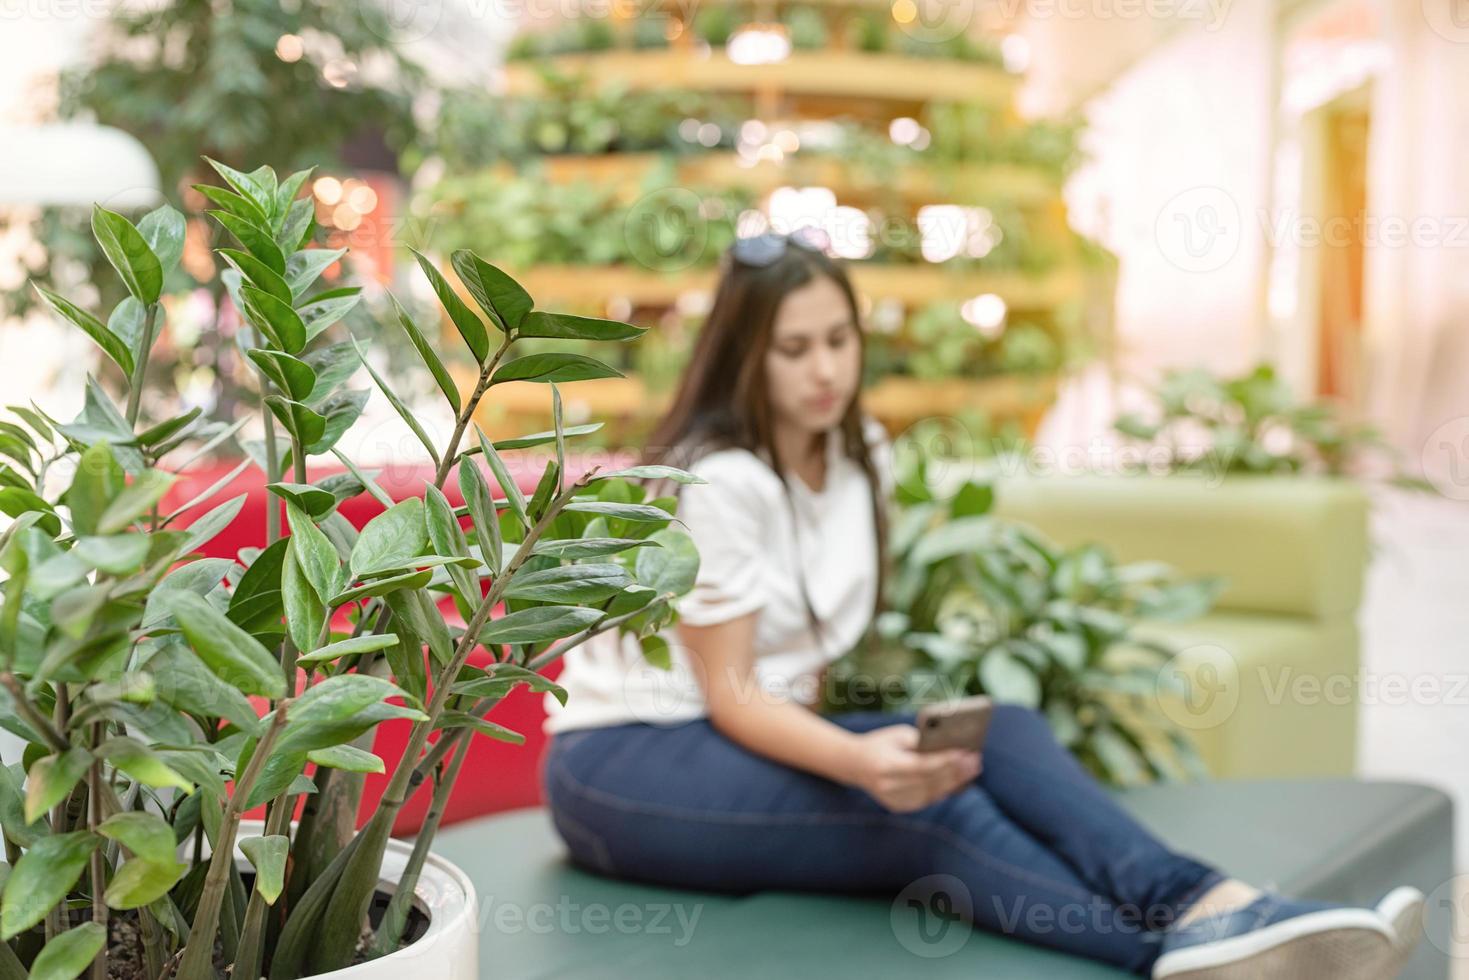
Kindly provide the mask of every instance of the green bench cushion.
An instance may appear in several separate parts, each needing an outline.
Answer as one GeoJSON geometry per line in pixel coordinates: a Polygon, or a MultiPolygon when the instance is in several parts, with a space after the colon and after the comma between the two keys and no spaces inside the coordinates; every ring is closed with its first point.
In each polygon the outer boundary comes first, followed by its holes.
{"type": "Polygon", "coordinates": [[[1169,716],[1191,734],[1211,774],[1217,778],[1296,778],[1351,775],[1355,770],[1359,684],[1357,626],[1349,620],[1319,620],[1274,615],[1216,612],[1186,623],[1145,622],[1139,626],[1138,635],[1163,641],[1180,654],[1172,668],[1191,678],[1194,692],[1187,703],[1176,700],[1164,707],[1169,716]]]}
{"type": "MultiPolygon", "coordinates": [[[[888,898],[775,892],[736,896],[654,887],[597,876],[572,867],[545,810],[531,808],[459,824],[441,832],[434,850],[466,871],[480,891],[481,976],[519,980],[622,977],[673,978],[815,977],[888,978],[921,972],[926,978],[1047,978],[1051,980],[1118,980],[1125,973],[964,926],[963,942],[942,937],[929,946],[902,928],[906,946],[895,930],[893,904],[888,898]]],[[[1412,884],[1430,894],[1452,878],[1452,805],[1442,792],[1417,785],[1343,780],[1261,781],[1141,788],[1120,793],[1122,803],[1176,848],[1209,859],[1246,880],[1306,897],[1367,904],[1396,884],[1412,884]]],[[[1450,906],[1442,903],[1429,909],[1429,935],[1406,975],[1411,980],[1445,980],[1450,906]]]]}

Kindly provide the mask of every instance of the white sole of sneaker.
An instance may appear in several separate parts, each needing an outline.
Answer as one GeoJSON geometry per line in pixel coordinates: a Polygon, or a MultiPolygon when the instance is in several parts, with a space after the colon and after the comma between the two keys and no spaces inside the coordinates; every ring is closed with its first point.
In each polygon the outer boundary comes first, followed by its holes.
{"type": "Polygon", "coordinates": [[[1381,975],[1386,980],[1397,980],[1423,937],[1423,917],[1425,898],[1422,892],[1410,886],[1403,886],[1393,890],[1379,902],[1376,911],[1392,928],[1394,935],[1392,950],[1383,965],[1381,975]]]}
{"type": "Polygon", "coordinates": [[[1387,922],[1374,909],[1344,908],[1307,913],[1234,937],[1164,954],[1154,965],[1152,980],[1383,980],[1382,965],[1393,956],[1395,938],[1387,922]]]}

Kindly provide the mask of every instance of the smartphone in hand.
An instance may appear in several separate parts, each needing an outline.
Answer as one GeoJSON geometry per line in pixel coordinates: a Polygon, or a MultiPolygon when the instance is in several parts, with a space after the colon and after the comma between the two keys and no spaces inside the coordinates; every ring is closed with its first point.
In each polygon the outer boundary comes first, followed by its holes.
{"type": "Polygon", "coordinates": [[[925,705],[919,709],[916,723],[919,730],[918,752],[926,752],[957,748],[975,751],[982,750],[993,713],[993,702],[987,696],[977,695],[942,703],[925,705]]]}

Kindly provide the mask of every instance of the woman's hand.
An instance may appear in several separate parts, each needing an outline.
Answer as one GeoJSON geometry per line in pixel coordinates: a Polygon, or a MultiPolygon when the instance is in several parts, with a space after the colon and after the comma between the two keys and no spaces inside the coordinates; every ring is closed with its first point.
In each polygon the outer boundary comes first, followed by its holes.
{"type": "Polygon", "coordinates": [[[982,764],[979,752],[955,749],[921,753],[917,751],[919,732],[912,724],[898,724],[872,730],[858,735],[859,745],[855,784],[875,798],[885,808],[894,812],[906,812],[921,809],[948,796],[973,780],[981,772],[982,764]]]}

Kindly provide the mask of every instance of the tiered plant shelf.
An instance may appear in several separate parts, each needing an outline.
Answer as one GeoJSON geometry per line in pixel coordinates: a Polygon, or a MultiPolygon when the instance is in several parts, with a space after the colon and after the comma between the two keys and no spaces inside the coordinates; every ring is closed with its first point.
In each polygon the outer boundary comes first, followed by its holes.
{"type": "Polygon", "coordinates": [[[561,55],[536,64],[511,64],[506,69],[507,93],[515,96],[542,92],[542,66],[563,75],[583,75],[598,82],[625,84],[630,90],[680,88],[695,91],[735,93],[775,90],[798,101],[804,96],[835,97],[844,100],[873,99],[888,104],[962,100],[1008,107],[1019,83],[1016,77],[993,67],[934,59],[848,51],[795,51],[782,61],[764,64],[738,64],[719,51],[673,48],[665,50],[619,51],[561,55]]]}
{"type": "MultiPolygon", "coordinates": [[[[991,273],[928,265],[910,265],[851,262],[847,268],[859,293],[871,300],[895,300],[909,307],[935,300],[963,301],[977,294],[992,293],[1000,296],[1012,311],[1047,310],[1079,295],[1085,283],[1077,268],[1065,267],[1036,277],[1017,273],[991,273]]],[[[505,268],[541,303],[558,303],[564,306],[588,306],[622,298],[635,307],[672,307],[685,294],[711,291],[716,283],[717,269],[705,268],[671,271],[657,271],[629,265],[589,266],[541,266],[529,269],[505,268]]]]}
{"type": "MultiPolygon", "coordinates": [[[[849,152],[818,141],[776,154],[753,153],[723,130],[720,139],[621,152],[614,138],[605,153],[560,153],[541,145],[488,167],[498,177],[542,182],[553,193],[593,185],[619,208],[631,207],[657,186],[674,186],[702,194],[737,188],[769,213],[769,195],[781,188],[824,188],[839,205],[917,225],[918,209],[934,204],[989,209],[1003,233],[1000,216],[1020,216],[1020,236],[1001,259],[981,252],[937,262],[917,261],[916,251],[888,250],[886,259],[850,259],[847,264],[868,315],[881,308],[889,322],[882,343],[906,336],[907,324],[936,304],[950,304],[956,318],[961,305],[981,297],[993,309],[1000,298],[1006,324],[1019,320],[1062,345],[1068,316],[1085,308],[1094,283],[1068,224],[1060,190],[1062,170],[1001,144],[1024,125],[1013,109],[1020,78],[995,64],[987,49],[915,48],[911,38],[873,43],[869,32],[878,20],[897,36],[890,0],[765,0],[714,6],[730,20],[776,25],[792,14],[823,20],[827,45],[797,39],[786,56],[754,64],[737,61],[669,1],[666,38],[649,33],[647,24],[605,24],[586,50],[539,36],[524,47],[543,54],[505,65],[502,88],[509,99],[567,98],[567,91],[603,92],[615,112],[620,93],[706,92],[710,99],[741,98],[767,132],[832,120],[859,132],[864,149],[878,133],[881,152],[849,152]],[[965,153],[945,155],[941,166],[915,148],[911,155],[887,141],[892,122],[930,127],[925,139],[962,131],[965,153]],[[956,104],[993,121],[1005,135],[979,147],[971,160],[969,128],[948,127],[956,104]],[[866,17],[867,41],[854,41],[853,22],[866,17]]],[[[558,260],[503,264],[541,304],[633,319],[654,327],[698,315],[716,283],[718,248],[712,244],[706,252],[651,269],[627,257],[607,264],[558,264],[558,260]]],[[[1012,369],[1007,361],[953,363],[929,358],[920,372],[882,377],[865,392],[866,406],[894,431],[925,417],[978,414],[1032,431],[1055,395],[1057,367],[1012,369]]],[[[592,416],[608,421],[607,437],[630,440],[665,407],[671,392],[631,368],[627,378],[582,383],[563,397],[568,422],[592,416]]],[[[512,384],[481,423],[491,432],[508,435],[549,426],[549,404],[543,389],[512,384]]],[[[917,334],[890,347],[897,364],[922,341],[917,334]]],[[[989,323],[990,339],[1003,327],[989,323]]]]}

